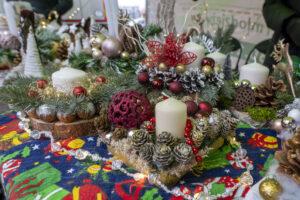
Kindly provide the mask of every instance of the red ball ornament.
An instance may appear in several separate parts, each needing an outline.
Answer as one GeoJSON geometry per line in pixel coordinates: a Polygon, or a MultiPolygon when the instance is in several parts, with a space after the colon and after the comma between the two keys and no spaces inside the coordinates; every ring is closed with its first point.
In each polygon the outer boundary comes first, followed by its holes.
{"type": "Polygon", "coordinates": [[[165,100],[169,98],[170,97],[164,96],[163,99],[165,100]]]}
{"type": "Polygon", "coordinates": [[[212,106],[209,102],[205,101],[201,102],[200,102],[198,106],[200,111],[206,111],[208,115],[210,115],[212,111],[213,107],[212,106]]]}
{"type": "Polygon", "coordinates": [[[202,157],[200,156],[196,156],[196,160],[197,162],[201,162],[202,161],[202,157]]]}
{"type": "Polygon", "coordinates": [[[196,154],[194,155],[198,154],[199,150],[198,148],[194,147],[192,149],[194,154],[196,154]]]}
{"type": "Polygon", "coordinates": [[[189,124],[191,124],[191,120],[189,119],[187,119],[186,123],[189,124]]]}
{"type": "Polygon", "coordinates": [[[73,95],[77,97],[82,96],[86,96],[87,92],[86,89],[80,86],[76,87],[75,87],[73,91],[73,95]]]}
{"type": "Polygon", "coordinates": [[[100,76],[96,78],[96,82],[101,83],[105,83],[106,82],[106,78],[102,76],[100,76]]]}
{"type": "Polygon", "coordinates": [[[138,74],[138,80],[140,84],[145,84],[149,83],[149,76],[147,72],[142,72],[138,74]]]}
{"type": "Polygon", "coordinates": [[[192,141],[191,139],[187,141],[187,144],[191,146],[195,145],[194,144],[193,139],[192,141]]]}
{"type": "Polygon", "coordinates": [[[192,116],[198,111],[198,107],[196,103],[193,101],[186,101],[185,103],[187,107],[187,112],[188,116],[192,116]]]}
{"type": "Polygon", "coordinates": [[[174,94],[178,94],[183,91],[183,88],[180,82],[174,81],[176,82],[172,82],[169,87],[170,91],[174,93],[174,94]]]}
{"type": "Polygon", "coordinates": [[[186,127],[185,130],[185,132],[190,132],[191,130],[191,128],[186,127]]]}
{"type": "Polygon", "coordinates": [[[208,65],[212,67],[216,66],[215,65],[215,62],[212,58],[206,57],[202,59],[201,64],[203,66],[208,65]]]}
{"type": "Polygon", "coordinates": [[[147,130],[149,131],[153,131],[154,129],[153,125],[148,125],[147,130]]]}
{"type": "Polygon", "coordinates": [[[195,115],[196,118],[208,117],[208,113],[206,111],[202,110],[198,111],[195,115]]]}
{"type": "Polygon", "coordinates": [[[158,89],[162,89],[163,85],[163,81],[159,79],[157,79],[152,82],[152,83],[154,87],[154,88],[158,89]]]}
{"type": "Polygon", "coordinates": [[[37,87],[41,89],[45,89],[47,87],[48,83],[48,82],[49,81],[45,80],[42,79],[37,82],[37,87]]]}
{"type": "Polygon", "coordinates": [[[136,91],[123,91],[118,93],[113,96],[109,106],[109,118],[112,125],[116,127],[123,128],[139,128],[142,123],[149,120],[152,116],[152,112],[151,105],[148,99],[142,94],[136,91]]]}
{"type": "Polygon", "coordinates": [[[151,118],[150,121],[153,125],[156,121],[155,118],[151,118]]]}
{"type": "Polygon", "coordinates": [[[184,135],[185,138],[190,138],[191,136],[192,135],[188,132],[185,132],[184,135]]]}
{"type": "Polygon", "coordinates": [[[38,92],[31,90],[29,91],[28,92],[28,97],[35,97],[39,96],[38,92]]]}
{"type": "Polygon", "coordinates": [[[186,124],[186,128],[190,128],[191,129],[192,128],[192,124],[186,124]]]}

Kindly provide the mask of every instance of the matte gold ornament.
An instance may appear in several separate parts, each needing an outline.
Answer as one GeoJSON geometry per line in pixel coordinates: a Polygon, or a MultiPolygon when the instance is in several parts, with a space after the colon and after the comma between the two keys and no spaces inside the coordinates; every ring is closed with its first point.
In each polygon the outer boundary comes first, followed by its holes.
{"type": "Polygon", "coordinates": [[[158,67],[159,70],[162,71],[167,71],[168,69],[167,65],[164,63],[160,63],[158,67]]]}
{"type": "Polygon", "coordinates": [[[274,200],[278,199],[278,197],[282,192],[282,187],[278,181],[273,178],[268,178],[266,179],[260,183],[259,188],[259,192],[261,196],[264,200],[274,200]]]}
{"type": "Polygon", "coordinates": [[[213,72],[213,70],[211,66],[207,65],[206,65],[201,68],[201,72],[207,76],[211,76],[213,72]]]}
{"type": "Polygon", "coordinates": [[[102,55],[103,55],[101,50],[97,49],[98,48],[93,48],[92,50],[92,54],[93,58],[97,60],[101,60],[102,59],[102,55]]]}
{"type": "Polygon", "coordinates": [[[184,73],[186,70],[186,68],[184,64],[178,64],[176,67],[176,72],[179,73],[184,73]]]}
{"type": "Polygon", "coordinates": [[[130,54],[126,51],[123,51],[120,56],[122,57],[120,58],[126,59],[126,60],[130,58],[130,54]]]}
{"type": "Polygon", "coordinates": [[[217,65],[214,66],[214,67],[217,71],[220,75],[222,69],[221,66],[217,65]]]}

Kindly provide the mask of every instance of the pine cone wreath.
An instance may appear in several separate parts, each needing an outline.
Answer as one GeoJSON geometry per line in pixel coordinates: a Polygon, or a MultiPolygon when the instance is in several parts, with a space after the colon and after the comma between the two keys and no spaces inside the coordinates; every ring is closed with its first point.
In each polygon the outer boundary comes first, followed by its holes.
{"type": "Polygon", "coordinates": [[[69,43],[65,40],[61,40],[59,44],[59,46],[56,52],[57,59],[58,57],[61,60],[66,60],[68,57],[68,53],[69,43]]]}
{"type": "Polygon", "coordinates": [[[283,80],[280,80],[276,81],[271,75],[267,80],[266,85],[263,85],[263,84],[259,86],[254,90],[255,100],[256,98],[255,105],[258,106],[267,106],[271,107],[276,108],[276,102],[275,100],[277,91],[278,92],[285,92],[286,90],[286,85],[285,85],[283,80]]]}
{"type": "Polygon", "coordinates": [[[116,128],[113,132],[113,134],[112,135],[115,140],[119,140],[127,137],[127,129],[123,128],[116,128]]]}
{"type": "Polygon", "coordinates": [[[175,143],[176,143],[175,139],[172,135],[171,133],[167,132],[163,132],[159,134],[156,139],[156,143],[162,145],[164,144],[171,147],[171,148],[174,147],[175,143]]]}
{"type": "Polygon", "coordinates": [[[145,130],[142,129],[138,130],[134,135],[133,133],[132,140],[132,144],[135,150],[138,151],[140,150],[142,146],[150,140],[150,136],[148,132],[145,130]]]}
{"type": "Polygon", "coordinates": [[[22,61],[22,56],[20,52],[20,50],[15,56],[13,60],[13,66],[18,66],[22,61]]]}
{"type": "Polygon", "coordinates": [[[245,108],[249,106],[253,106],[255,102],[255,97],[254,92],[251,88],[251,87],[246,86],[248,87],[239,86],[241,87],[237,88],[236,95],[234,99],[234,100],[233,104],[235,109],[239,111],[244,111],[245,108]]]}
{"type": "Polygon", "coordinates": [[[292,177],[292,178],[296,183],[300,185],[300,133],[296,133],[293,137],[289,139],[285,142],[282,150],[280,151],[275,152],[275,157],[278,161],[279,162],[279,166],[278,170],[282,173],[286,174],[292,177]]]}
{"type": "Polygon", "coordinates": [[[140,155],[145,161],[150,162],[152,161],[153,152],[154,148],[154,144],[152,143],[147,143],[141,147],[140,151],[140,155]]]}
{"type": "Polygon", "coordinates": [[[174,155],[175,161],[179,163],[184,163],[184,164],[188,163],[191,159],[193,154],[192,147],[186,143],[181,143],[175,146],[173,151],[174,155]]]}
{"type": "Polygon", "coordinates": [[[174,158],[172,150],[169,146],[165,145],[155,145],[153,155],[153,161],[155,165],[159,168],[167,167],[168,166],[173,162],[174,158]]]}

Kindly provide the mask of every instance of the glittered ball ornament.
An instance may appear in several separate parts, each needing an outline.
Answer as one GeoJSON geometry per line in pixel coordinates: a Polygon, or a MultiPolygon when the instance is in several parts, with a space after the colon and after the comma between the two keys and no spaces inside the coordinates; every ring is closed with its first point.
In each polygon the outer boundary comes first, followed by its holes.
{"type": "Polygon", "coordinates": [[[48,81],[46,80],[42,80],[44,79],[40,80],[37,82],[37,87],[41,89],[45,89],[48,85],[48,81]]]}
{"type": "Polygon", "coordinates": [[[202,66],[206,66],[207,65],[211,67],[214,67],[215,66],[215,62],[212,58],[206,57],[202,59],[201,64],[202,66]]]}
{"type": "Polygon", "coordinates": [[[169,89],[171,89],[169,90],[175,94],[178,94],[182,92],[183,90],[183,88],[180,82],[175,81],[175,82],[170,83],[169,89]]]}
{"type": "Polygon", "coordinates": [[[92,57],[96,60],[101,60],[103,55],[101,51],[102,50],[96,49],[98,48],[93,48],[92,51],[92,57]]]}
{"type": "Polygon", "coordinates": [[[273,178],[268,178],[266,179],[260,183],[259,188],[259,192],[261,196],[264,200],[277,200],[279,196],[282,192],[283,191],[282,187],[278,181],[273,178]]]}
{"type": "Polygon", "coordinates": [[[164,63],[160,63],[158,66],[159,71],[167,71],[168,69],[167,65],[164,63]]]}
{"type": "Polygon", "coordinates": [[[77,97],[82,96],[86,96],[87,92],[86,89],[81,86],[77,86],[79,87],[75,87],[73,91],[73,95],[77,97]]]}
{"type": "Polygon", "coordinates": [[[147,72],[142,72],[138,74],[138,80],[140,84],[145,84],[149,83],[149,76],[147,72]]]}
{"type": "Polygon", "coordinates": [[[118,93],[113,96],[109,106],[109,111],[108,111],[110,123],[114,126],[120,128],[139,128],[142,123],[151,119],[152,115],[152,111],[150,102],[145,96],[140,93],[136,91],[123,91],[118,93]]]}
{"type": "Polygon", "coordinates": [[[106,82],[106,78],[102,76],[100,76],[96,78],[96,82],[101,83],[105,83],[106,82]]]}
{"type": "Polygon", "coordinates": [[[109,58],[114,58],[119,57],[123,49],[121,42],[117,39],[113,37],[109,36],[105,41],[103,41],[101,49],[103,54],[109,58]]]}
{"type": "Polygon", "coordinates": [[[198,106],[200,111],[206,111],[208,115],[210,115],[212,111],[213,107],[212,106],[209,102],[205,101],[201,102],[198,104],[198,106]]]}
{"type": "Polygon", "coordinates": [[[199,109],[197,104],[193,101],[186,101],[185,103],[187,107],[187,112],[188,116],[193,116],[198,110],[199,109]]]}
{"type": "Polygon", "coordinates": [[[211,66],[207,65],[206,65],[201,68],[201,72],[207,76],[211,76],[213,72],[213,68],[211,66]]]}
{"type": "Polygon", "coordinates": [[[175,69],[177,73],[184,73],[186,70],[186,66],[185,65],[180,63],[180,64],[177,65],[175,69]]]}

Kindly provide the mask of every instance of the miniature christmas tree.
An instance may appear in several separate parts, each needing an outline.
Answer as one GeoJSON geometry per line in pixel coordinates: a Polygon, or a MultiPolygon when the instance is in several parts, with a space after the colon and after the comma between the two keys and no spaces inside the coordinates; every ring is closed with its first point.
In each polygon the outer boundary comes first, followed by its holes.
{"type": "Polygon", "coordinates": [[[30,29],[27,39],[27,46],[25,64],[24,75],[26,76],[30,76],[40,78],[43,76],[43,67],[40,56],[39,51],[37,47],[36,40],[31,26],[30,29]]]}

